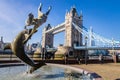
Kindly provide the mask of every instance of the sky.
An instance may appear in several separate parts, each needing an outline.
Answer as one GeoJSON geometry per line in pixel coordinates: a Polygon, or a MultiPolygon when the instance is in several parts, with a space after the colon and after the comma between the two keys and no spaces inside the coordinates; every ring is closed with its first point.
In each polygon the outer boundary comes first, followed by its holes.
{"type": "MultiPolygon", "coordinates": [[[[93,27],[93,31],[98,34],[106,38],[110,39],[114,38],[116,40],[120,41],[120,4],[120,0],[0,0],[0,36],[3,36],[4,38],[4,42],[12,42],[12,41],[19,32],[23,30],[25,25],[25,21],[29,13],[32,12],[36,18],[37,16],[37,10],[40,3],[44,4],[43,5],[42,11],[45,12],[46,12],[49,6],[52,6],[52,9],[50,13],[46,22],[41,26],[39,28],[37,33],[33,35],[33,37],[27,42],[30,43],[41,42],[42,30],[49,22],[52,25],[50,26],[55,26],[65,21],[65,15],[66,11],[70,11],[71,7],[74,6],[77,10],[77,11],[79,15],[82,10],[83,16],[83,25],[87,28],[89,29],[91,25],[93,27]]],[[[64,32],[62,33],[56,34],[54,38],[54,45],[57,46],[58,46],[58,44],[64,43],[64,32]]]]}

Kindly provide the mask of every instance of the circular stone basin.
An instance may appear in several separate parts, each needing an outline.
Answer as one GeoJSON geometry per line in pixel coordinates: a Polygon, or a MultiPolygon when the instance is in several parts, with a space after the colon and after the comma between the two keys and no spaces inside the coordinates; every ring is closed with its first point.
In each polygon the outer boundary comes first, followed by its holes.
{"type": "Polygon", "coordinates": [[[83,73],[81,69],[79,70],[75,68],[63,65],[51,64],[47,64],[47,65],[42,67],[31,74],[27,74],[24,72],[26,72],[28,68],[31,68],[27,66],[20,66],[8,67],[0,68],[0,80],[93,80],[92,76],[88,76],[88,75],[83,73]]]}

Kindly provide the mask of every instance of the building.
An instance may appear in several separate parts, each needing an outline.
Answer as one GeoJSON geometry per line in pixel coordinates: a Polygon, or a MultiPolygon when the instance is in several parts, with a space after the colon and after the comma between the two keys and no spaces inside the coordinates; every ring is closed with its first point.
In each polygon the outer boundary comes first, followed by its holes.
{"type": "Polygon", "coordinates": [[[0,46],[0,50],[2,50],[3,49],[5,44],[4,45],[3,38],[4,37],[1,37],[0,46]]]}

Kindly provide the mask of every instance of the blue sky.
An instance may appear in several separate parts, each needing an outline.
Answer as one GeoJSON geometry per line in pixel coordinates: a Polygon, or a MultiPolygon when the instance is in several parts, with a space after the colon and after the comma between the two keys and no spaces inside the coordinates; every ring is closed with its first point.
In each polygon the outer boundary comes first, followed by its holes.
{"type": "MultiPolygon", "coordinates": [[[[40,27],[39,26],[39,31],[35,34],[34,35],[29,42],[30,43],[35,42],[39,42],[41,41],[42,31],[43,27],[49,23],[53,26],[55,26],[65,21],[65,13],[70,10],[72,6],[75,6],[79,15],[82,9],[83,15],[83,25],[87,28],[89,28],[91,26],[93,27],[93,31],[98,34],[107,38],[110,39],[115,38],[113,39],[118,40],[120,41],[120,5],[120,0],[0,0],[0,36],[3,36],[5,42],[11,42],[18,33],[22,30],[23,30],[27,16],[31,11],[33,13],[36,18],[37,16],[37,9],[40,3],[43,3],[43,12],[46,12],[49,6],[52,6],[52,9],[48,17],[48,19],[46,23],[40,27]]],[[[55,35],[55,39],[54,37],[56,47],[59,43],[63,43],[64,41],[64,33],[62,33],[55,35]]]]}

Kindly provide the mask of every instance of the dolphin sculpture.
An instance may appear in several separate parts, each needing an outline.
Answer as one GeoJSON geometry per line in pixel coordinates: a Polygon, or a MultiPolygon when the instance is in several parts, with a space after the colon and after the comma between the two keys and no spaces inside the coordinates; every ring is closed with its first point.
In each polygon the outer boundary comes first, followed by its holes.
{"type": "MultiPolygon", "coordinates": [[[[29,30],[24,30],[20,32],[13,41],[12,43],[5,46],[4,50],[9,49],[11,49],[13,53],[14,54],[20,59],[27,64],[31,66],[31,68],[28,72],[27,70],[27,73],[32,73],[33,72],[40,67],[46,64],[43,62],[42,62],[35,64],[34,61],[29,58],[26,54],[24,48],[24,43],[25,45],[24,40],[26,40],[29,38],[26,39],[26,35],[30,35],[26,32],[29,30]]],[[[30,32],[33,30],[28,31],[30,32]]]]}
{"type": "MultiPolygon", "coordinates": [[[[35,26],[31,29],[26,29],[20,32],[15,38],[12,42],[12,43],[5,46],[4,49],[4,50],[9,49],[11,49],[13,53],[14,54],[20,59],[27,64],[31,66],[30,70],[27,71],[27,73],[32,73],[33,72],[42,66],[46,65],[44,61],[38,62],[40,63],[35,64],[35,62],[28,57],[25,52],[24,47],[27,42],[32,36],[35,32],[36,33],[39,26],[46,22],[47,17],[48,13],[49,15],[50,9],[44,14],[40,11],[42,15],[39,15],[40,18],[36,19],[33,20],[35,21],[27,21],[29,22],[28,25],[33,25],[35,26]]],[[[40,8],[39,10],[41,10],[41,5],[40,5],[39,9],[40,8]]],[[[33,18],[28,18],[31,19],[33,18]]]]}

